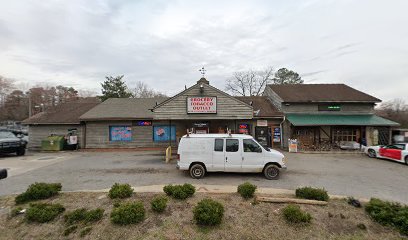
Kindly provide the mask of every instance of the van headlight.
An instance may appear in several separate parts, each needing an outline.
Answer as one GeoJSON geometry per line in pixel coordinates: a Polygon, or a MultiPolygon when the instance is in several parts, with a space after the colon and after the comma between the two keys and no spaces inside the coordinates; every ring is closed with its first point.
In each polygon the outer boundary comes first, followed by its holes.
{"type": "Polygon", "coordinates": [[[285,157],[283,157],[282,160],[283,164],[286,164],[285,157]]]}

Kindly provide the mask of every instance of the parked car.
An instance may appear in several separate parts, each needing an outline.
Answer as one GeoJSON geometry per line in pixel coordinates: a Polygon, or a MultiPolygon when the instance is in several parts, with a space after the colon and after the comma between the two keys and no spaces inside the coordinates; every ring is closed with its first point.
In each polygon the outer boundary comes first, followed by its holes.
{"type": "Polygon", "coordinates": [[[182,137],[179,144],[178,151],[178,157],[177,168],[181,170],[188,170],[191,177],[196,179],[203,178],[207,172],[262,172],[267,179],[279,179],[280,170],[286,169],[283,154],[277,151],[263,148],[252,136],[241,134],[190,134],[182,137]]]}
{"type": "Polygon", "coordinates": [[[365,151],[368,156],[372,158],[380,158],[392,160],[399,162],[406,163],[408,166],[408,143],[398,143],[396,144],[389,145],[383,146],[373,146],[367,147],[366,146],[365,151]]]}
{"type": "Polygon", "coordinates": [[[19,156],[21,156],[25,154],[25,153],[27,142],[24,140],[15,136],[12,132],[8,131],[0,131],[0,153],[15,153],[19,156]]]}

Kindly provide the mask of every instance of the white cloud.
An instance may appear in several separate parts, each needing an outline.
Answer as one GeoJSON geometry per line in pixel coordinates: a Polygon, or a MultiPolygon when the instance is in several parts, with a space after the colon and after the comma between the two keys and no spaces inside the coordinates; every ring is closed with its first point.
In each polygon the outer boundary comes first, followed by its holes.
{"type": "Polygon", "coordinates": [[[143,81],[160,91],[173,94],[195,83],[200,77],[198,70],[203,64],[208,69],[207,76],[211,83],[220,89],[224,89],[224,82],[233,72],[252,68],[257,69],[269,66],[290,68],[302,74],[307,83],[330,82],[343,82],[385,100],[396,98],[408,98],[406,94],[408,69],[408,31],[404,28],[408,18],[404,11],[408,8],[408,2],[403,0],[383,1],[326,1],[320,0],[298,1],[93,1],[30,1],[18,0],[0,4],[0,74],[27,83],[45,82],[72,85],[78,88],[98,89],[105,76],[123,74],[130,86],[136,81],[143,81]]]}

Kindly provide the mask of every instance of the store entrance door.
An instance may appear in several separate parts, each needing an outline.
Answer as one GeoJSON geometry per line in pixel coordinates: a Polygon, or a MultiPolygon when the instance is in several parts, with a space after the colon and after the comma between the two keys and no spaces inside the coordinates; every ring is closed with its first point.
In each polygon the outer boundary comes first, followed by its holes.
{"type": "Polygon", "coordinates": [[[265,126],[265,127],[256,126],[255,129],[255,139],[264,147],[268,147],[268,140],[269,136],[268,131],[268,127],[265,126]]]}

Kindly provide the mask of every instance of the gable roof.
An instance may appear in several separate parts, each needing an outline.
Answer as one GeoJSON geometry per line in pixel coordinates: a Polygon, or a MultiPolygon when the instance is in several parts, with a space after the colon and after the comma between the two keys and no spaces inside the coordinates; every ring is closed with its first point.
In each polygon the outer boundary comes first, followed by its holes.
{"type": "Polygon", "coordinates": [[[293,84],[277,85],[271,84],[267,86],[272,89],[284,102],[371,102],[373,103],[377,102],[381,102],[381,100],[344,84],[293,84]]]}
{"type": "Polygon", "coordinates": [[[201,84],[203,84],[212,89],[218,92],[223,95],[228,97],[248,106],[248,107],[252,107],[249,104],[232,96],[225,92],[209,84],[208,80],[204,79],[206,78],[201,78],[197,83],[179,93],[167,99],[154,107],[153,110],[162,106],[176,98],[188,92],[196,87],[201,84]]]}
{"type": "Polygon", "coordinates": [[[160,103],[166,100],[168,98],[158,97],[156,98],[110,98],[91,109],[85,113],[79,118],[82,120],[120,120],[143,119],[153,119],[153,114],[151,110],[155,105],[160,103]]]}
{"type": "Polygon", "coordinates": [[[25,120],[21,123],[30,125],[31,124],[80,124],[80,120],[79,117],[83,114],[99,104],[100,104],[99,99],[95,98],[85,98],[87,99],[82,99],[75,101],[62,103],[52,108],[40,113],[36,114],[25,120]]]}
{"type": "Polygon", "coordinates": [[[263,96],[236,96],[235,98],[241,101],[251,105],[252,102],[252,104],[254,112],[254,117],[279,117],[283,116],[283,113],[278,110],[268,99],[267,97],[263,96]],[[259,110],[259,113],[256,112],[259,110]]]}

